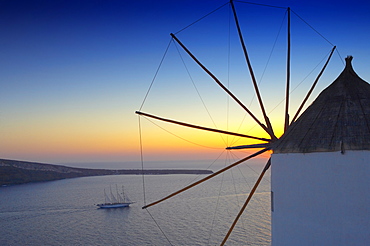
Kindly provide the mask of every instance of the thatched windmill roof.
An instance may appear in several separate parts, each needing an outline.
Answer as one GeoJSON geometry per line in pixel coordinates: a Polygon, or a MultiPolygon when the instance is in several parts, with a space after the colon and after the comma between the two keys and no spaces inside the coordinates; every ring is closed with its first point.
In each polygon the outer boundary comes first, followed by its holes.
{"type": "Polygon", "coordinates": [[[321,152],[355,150],[370,150],[370,85],[356,74],[351,65],[352,57],[350,56],[346,58],[346,67],[336,80],[322,92],[317,98],[295,122],[290,126],[286,132],[273,146],[274,153],[298,153],[321,152]]]}

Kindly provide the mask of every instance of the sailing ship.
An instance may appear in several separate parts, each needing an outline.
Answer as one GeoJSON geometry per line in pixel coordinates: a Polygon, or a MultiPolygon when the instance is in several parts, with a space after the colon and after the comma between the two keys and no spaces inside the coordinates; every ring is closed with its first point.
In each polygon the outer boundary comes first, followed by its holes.
{"type": "Polygon", "coordinates": [[[110,186],[109,194],[106,193],[105,188],[104,191],[105,202],[97,205],[100,208],[116,208],[129,207],[131,203],[132,205],[134,202],[129,199],[128,198],[126,194],[125,196],[124,189],[123,185],[122,187],[122,191],[121,195],[118,191],[117,184],[116,186],[116,195],[113,194],[111,187],[110,186]]]}

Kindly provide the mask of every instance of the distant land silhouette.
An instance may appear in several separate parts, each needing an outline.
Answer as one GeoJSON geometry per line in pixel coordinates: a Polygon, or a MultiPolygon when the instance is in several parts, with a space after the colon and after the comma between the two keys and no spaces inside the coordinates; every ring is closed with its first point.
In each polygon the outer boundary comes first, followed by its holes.
{"type": "Polygon", "coordinates": [[[110,175],[154,175],[177,174],[209,174],[214,173],[210,170],[184,169],[149,169],[145,170],[135,169],[121,169],[117,170],[103,169],[93,169],[66,167],[68,166],[47,164],[32,162],[3,159],[0,159],[0,186],[29,183],[32,182],[40,182],[57,180],[69,178],[110,175]]]}

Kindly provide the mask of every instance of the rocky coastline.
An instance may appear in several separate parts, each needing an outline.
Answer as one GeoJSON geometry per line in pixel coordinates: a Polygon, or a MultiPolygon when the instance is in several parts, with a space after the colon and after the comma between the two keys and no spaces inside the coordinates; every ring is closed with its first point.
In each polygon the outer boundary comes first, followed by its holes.
{"type": "Polygon", "coordinates": [[[135,169],[120,169],[116,170],[106,169],[90,169],[69,167],[61,165],[46,164],[42,163],[22,161],[4,159],[0,159],[0,186],[14,185],[35,182],[41,182],[72,178],[92,176],[113,175],[158,175],[181,174],[210,174],[214,173],[210,170],[186,169],[149,169],[145,170],[135,169]]]}

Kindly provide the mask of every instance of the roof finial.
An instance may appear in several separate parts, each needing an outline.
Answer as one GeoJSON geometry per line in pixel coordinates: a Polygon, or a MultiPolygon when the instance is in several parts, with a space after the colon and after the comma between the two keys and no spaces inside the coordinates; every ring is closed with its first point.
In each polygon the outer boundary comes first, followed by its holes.
{"type": "Polygon", "coordinates": [[[349,55],[345,58],[346,64],[346,68],[348,69],[352,69],[353,70],[351,62],[352,62],[353,56],[349,55]]]}
{"type": "Polygon", "coordinates": [[[349,55],[345,58],[346,63],[348,64],[349,63],[350,65],[353,58],[353,56],[349,55]]]}

